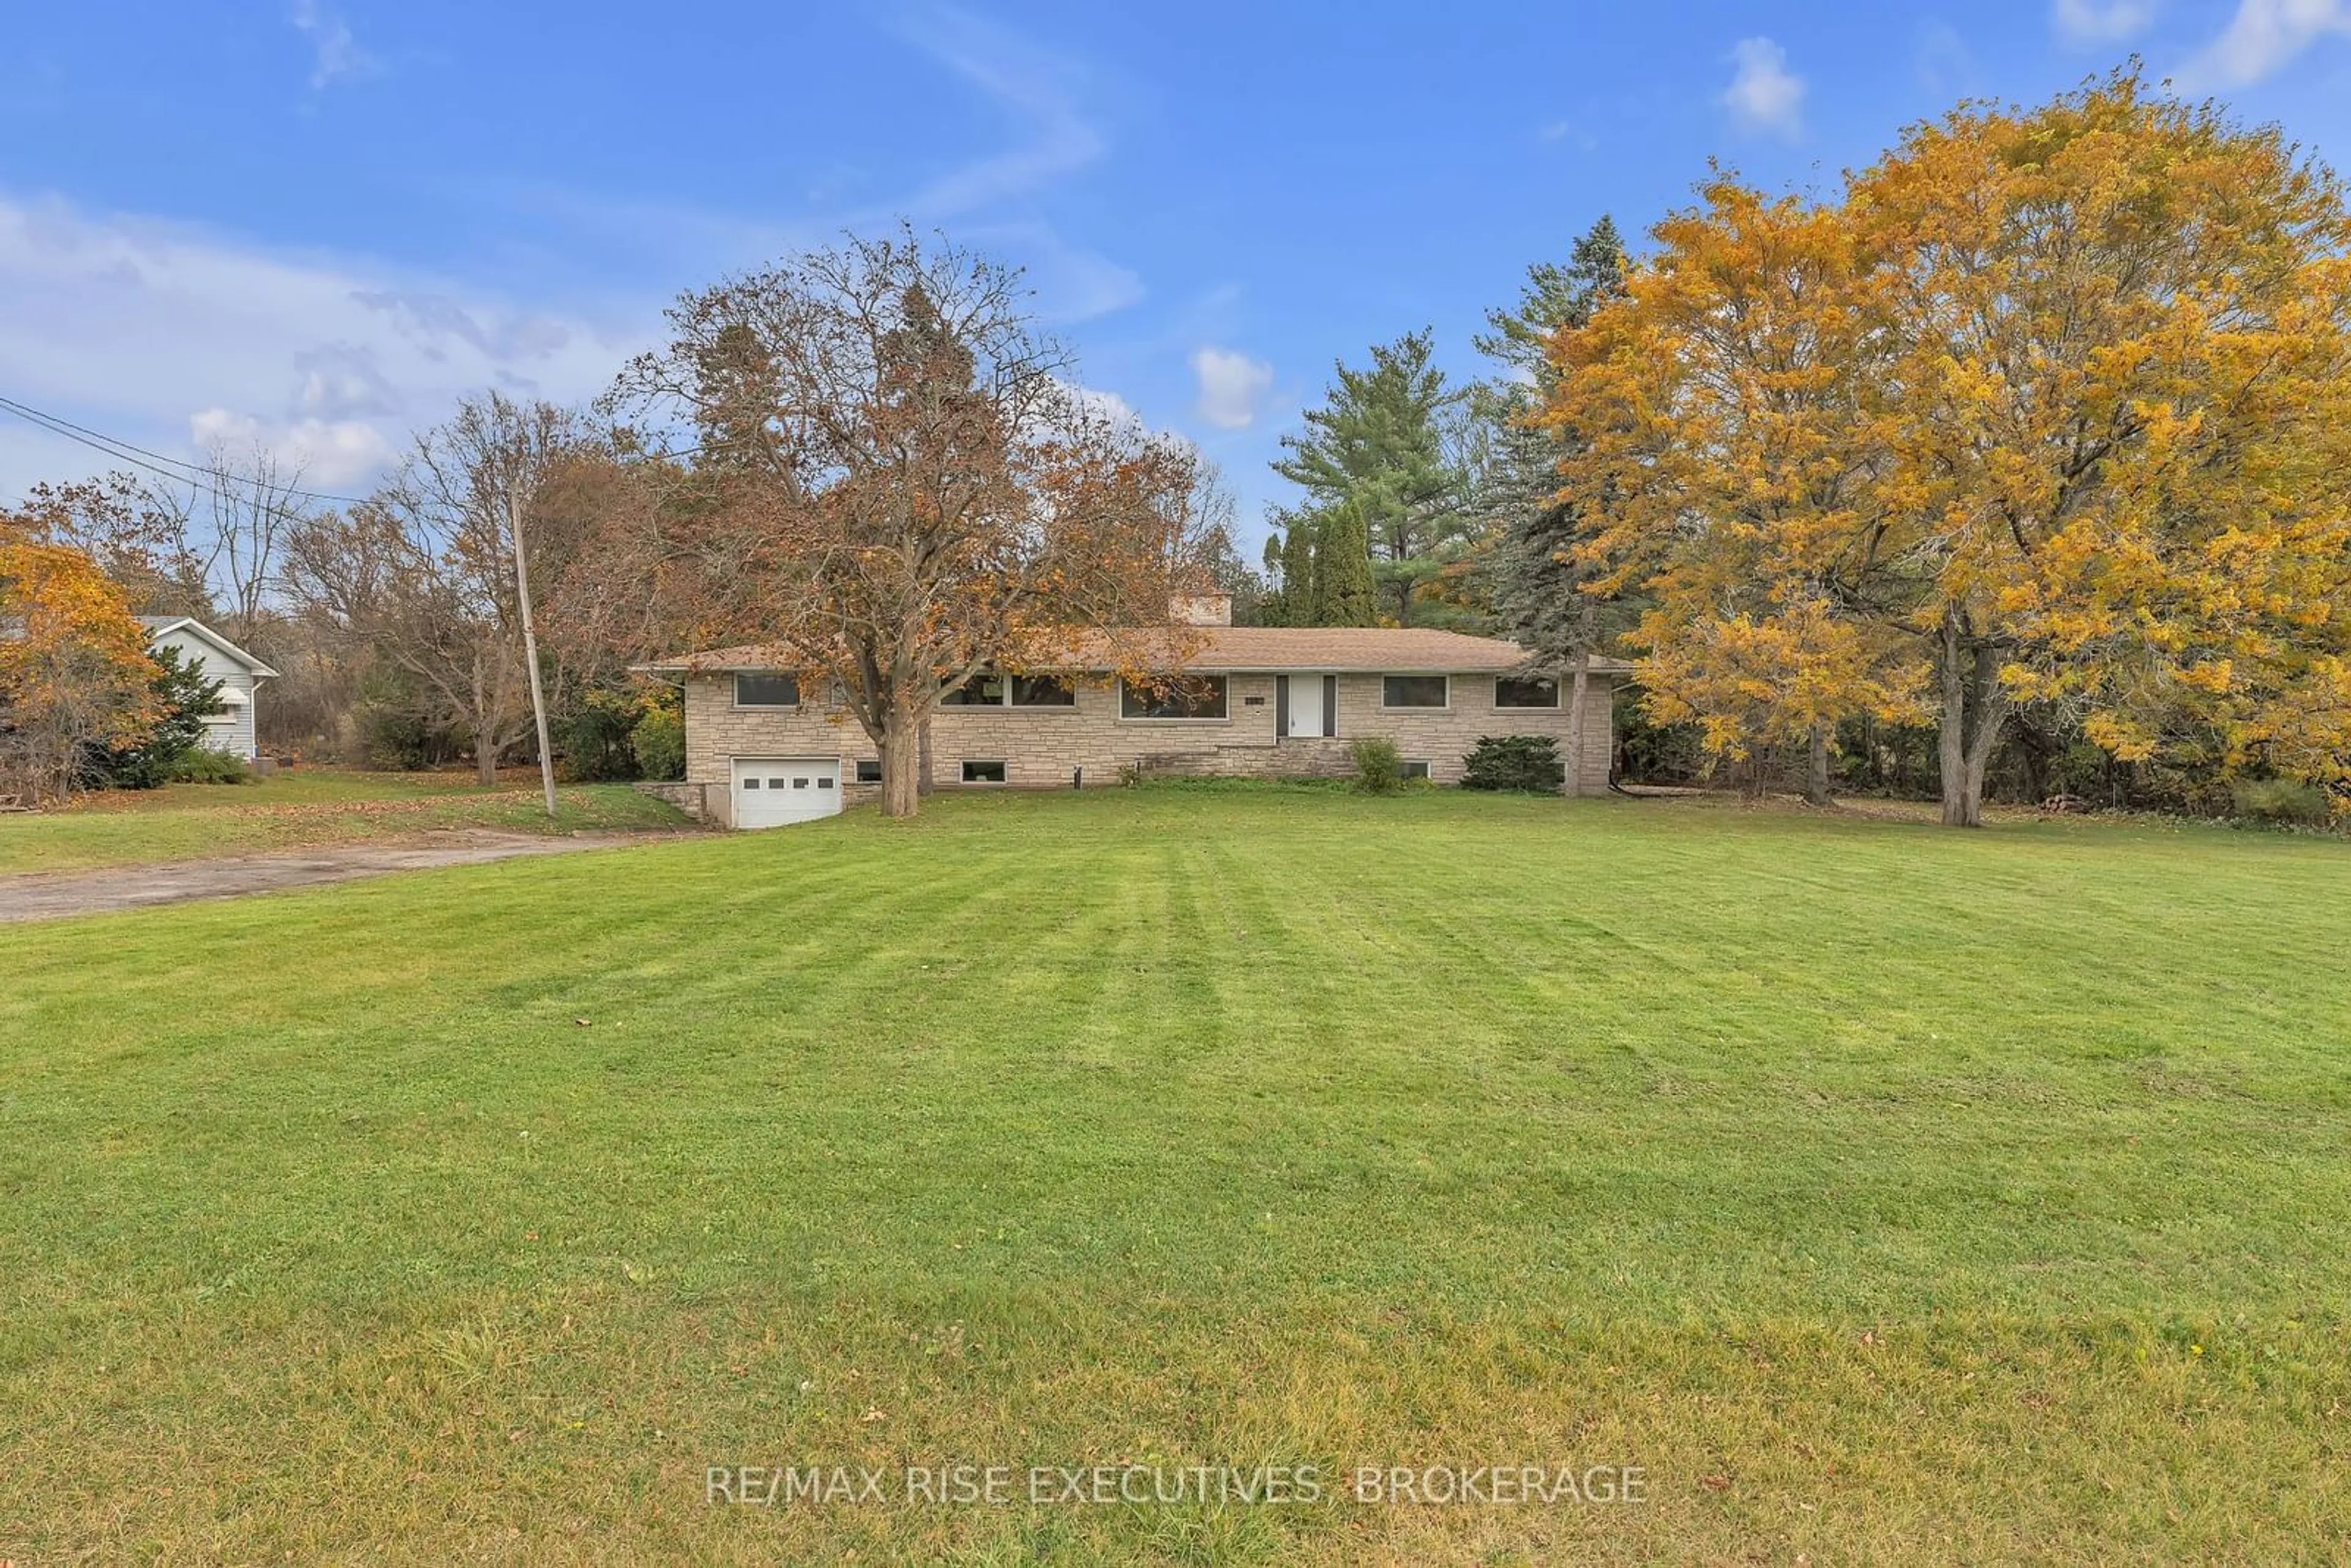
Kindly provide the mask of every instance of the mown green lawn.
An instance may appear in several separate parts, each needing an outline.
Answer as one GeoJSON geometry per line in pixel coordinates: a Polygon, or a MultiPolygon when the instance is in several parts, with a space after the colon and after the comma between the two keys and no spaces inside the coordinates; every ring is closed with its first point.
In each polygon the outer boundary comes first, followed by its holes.
{"type": "Polygon", "coordinates": [[[0,1013],[0,1559],[72,1561],[1650,1562],[2342,1562],[2351,1552],[2351,849],[2337,841],[2061,821],[1976,832],[1684,804],[1167,789],[938,800],[910,827],[859,813],[805,828],[382,879],[312,893],[11,929],[0,1013]],[[707,1466],[936,1464],[1316,1466],[1327,1490],[1311,1506],[709,1505],[707,1466]],[[1644,1503],[1375,1507],[1341,1496],[1358,1465],[1640,1466],[1644,1503]]]}
{"type": "Polygon", "coordinates": [[[509,778],[492,790],[480,788],[470,774],[376,773],[304,769],[238,785],[173,785],[152,790],[91,792],[59,809],[35,814],[0,814],[0,874],[82,869],[314,847],[448,829],[480,828],[531,832],[677,826],[684,820],[668,806],[625,785],[562,786],[557,816],[549,819],[537,781],[509,778]]]}

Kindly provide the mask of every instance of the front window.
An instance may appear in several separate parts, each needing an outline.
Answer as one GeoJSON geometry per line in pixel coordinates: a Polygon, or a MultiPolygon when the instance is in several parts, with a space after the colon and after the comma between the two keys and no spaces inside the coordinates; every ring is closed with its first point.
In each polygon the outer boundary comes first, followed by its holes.
{"type": "Polygon", "coordinates": [[[1441,709],[1449,706],[1449,677],[1443,675],[1391,675],[1384,676],[1383,706],[1390,708],[1441,709]]]}
{"type": "Polygon", "coordinates": [[[960,685],[947,689],[940,698],[942,706],[1001,706],[1005,701],[1006,681],[1001,674],[981,674],[972,677],[960,685]]]}
{"type": "Polygon", "coordinates": [[[735,675],[735,703],[737,707],[797,707],[800,700],[798,680],[791,674],[744,673],[735,675]]]}
{"type": "Polygon", "coordinates": [[[1069,707],[1076,706],[1076,695],[1073,684],[1067,679],[1048,675],[1025,675],[1015,677],[1011,683],[1010,705],[1017,707],[1069,707]]]}
{"type": "Polygon", "coordinates": [[[940,700],[943,706],[1072,707],[1076,702],[1075,685],[1066,678],[1050,675],[1008,675],[985,672],[943,693],[940,700]]]}
{"type": "Polygon", "coordinates": [[[1556,709],[1560,705],[1559,686],[1555,681],[1545,679],[1523,679],[1502,677],[1495,682],[1494,705],[1495,708],[1556,709]]]}
{"type": "Polygon", "coordinates": [[[1197,677],[1177,681],[1162,689],[1122,682],[1122,716],[1130,719],[1171,720],[1224,720],[1228,716],[1227,679],[1223,676],[1197,677]]]}

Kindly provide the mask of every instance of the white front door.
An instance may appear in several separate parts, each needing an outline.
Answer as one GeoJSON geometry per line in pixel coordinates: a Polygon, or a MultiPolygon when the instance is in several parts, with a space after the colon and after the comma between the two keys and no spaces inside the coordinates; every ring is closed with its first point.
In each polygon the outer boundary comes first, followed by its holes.
{"type": "Polygon", "coordinates": [[[783,759],[737,759],[733,764],[733,823],[737,829],[759,829],[808,821],[837,813],[842,808],[838,758],[787,758],[783,759]]]}
{"type": "Polygon", "coordinates": [[[1325,732],[1323,719],[1324,678],[1317,674],[1293,674],[1283,677],[1288,692],[1286,737],[1322,737],[1325,732]]]}

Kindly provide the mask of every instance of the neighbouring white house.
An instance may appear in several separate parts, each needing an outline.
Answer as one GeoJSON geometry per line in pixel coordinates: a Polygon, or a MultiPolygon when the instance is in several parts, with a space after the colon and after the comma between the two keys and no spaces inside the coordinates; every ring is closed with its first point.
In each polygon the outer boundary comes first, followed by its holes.
{"type": "Polygon", "coordinates": [[[258,684],[278,673],[194,618],[183,616],[143,616],[139,619],[147,631],[150,645],[153,650],[175,649],[189,667],[199,669],[205,678],[219,682],[223,710],[206,718],[207,732],[204,743],[209,748],[251,761],[257,757],[256,704],[258,684]]]}

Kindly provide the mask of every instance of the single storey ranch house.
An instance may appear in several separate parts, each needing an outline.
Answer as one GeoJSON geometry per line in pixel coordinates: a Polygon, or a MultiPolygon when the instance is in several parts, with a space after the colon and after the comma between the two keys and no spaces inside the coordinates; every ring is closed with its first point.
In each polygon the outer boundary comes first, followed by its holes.
{"type": "MultiPolygon", "coordinates": [[[[947,696],[931,722],[927,762],[935,788],[1081,788],[1116,784],[1124,771],[1199,776],[1317,777],[1351,773],[1350,745],[1358,737],[1385,737],[1395,742],[1409,774],[1446,784],[1458,781],[1467,752],[1486,735],[1552,736],[1566,759],[1572,706],[1564,676],[1529,671],[1527,651],[1507,641],[1426,629],[1232,627],[1228,600],[1213,596],[1178,605],[1195,648],[1182,664],[1182,684],[1163,691],[1118,680],[1108,665],[1071,674],[984,674],[947,696]]],[[[640,668],[683,683],[688,808],[737,829],[773,826],[820,817],[879,794],[880,768],[874,747],[857,721],[755,646],[672,657],[640,668]]],[[[1582,776],[1571,784],[1575,793],[1604,792],[1612,751],[1612,688],[1628,666],[1594,659],[1585,706],[1582,776]]]]}

